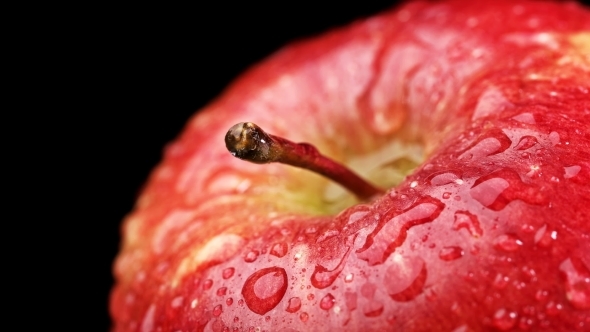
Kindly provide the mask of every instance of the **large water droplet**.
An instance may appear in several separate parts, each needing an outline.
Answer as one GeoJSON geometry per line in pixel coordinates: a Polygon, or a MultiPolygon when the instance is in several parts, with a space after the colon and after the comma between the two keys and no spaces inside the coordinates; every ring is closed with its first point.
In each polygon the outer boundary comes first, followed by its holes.
{"type": "Polygon", "coordinates": [[[548,199],[546,193],[533,186],[530,186],[523,183],[520,177],[515,171],[508,169],[502,169],[486,176],[482,177],[475,181],[470,191],[471,196],[483,205],[492,210],[497,211],[501,210],[508,204],[513,201],[518,199],[530,204],[541,205],[546,203],[548,199]]]}
{"type": "Polygon", "coordinates": [[[384,306],[381,302],[377,301],[371,301],[365,305],[363,309],[363,314],[367,317],[376,317],[380,316],[383,312],[384,310],[384,306]]]}
{"type": "Polygon", "coordinates": [[[384,282],[384,288],[393,300],[401,302],[406,302],[412,300],[422,292],[427,276],[427,272],[425,263],[420,257],[404,257],[400,255],[395,255],[392,263],[386,271],[383,282],[384,282]]]}
{"type": "Polygon", "coordinates": [[[246,281],[242,289],[242,294],[246,303],[250,310],[260,315],[264,314],[276,307],[283,297],[286,292],[288,284],[288,280],[287,275],[284,269],[279,267],[271,267],[262,269],[252,274],[246,281]]]}
{"type": "Polygon", "coordinates": [[[343,269],[346,261],[351,251],[351,247],[349,247],[337,266],[333,270],[329,270],[323,266],[317,264],[311,277],[311,284],[315,287],[319,289],[323,289],[329,287],[336,279],[343,269]]]}
{"type": "Polygon", "coordinates": [[[293,313],[298,311],[301,307],[301,301],[299,297],[293,297],[289,299],[287,308],[285,310],[288,312],[293,313]]]}
{"type": "Polygon", "coordinates": [[[493,178],[481,183],[479,183],[472,188],[470,192],[471,196],[480,203],[485,206],[490,206],[499,198],[500,194],[510,186],[509,182],[502,178],[496,177],[498,178],[493,178]]]}
{"type": "Polygon", "coordinates": [[[285,256],[288,250],[288,246],[287,243],[281,242],[282,243],[277,243],[274,245],[273,246],[270,252],[270,254],[280,258],[285,256]]]}
{"type": "Polygon", "coordinates": [[[586,309],[590,309],[590,272],[583,262],[570,258],[568,258],[560,264],[559,269],[566,281],[565,285],[566,287],[566,297],[575,308],[584,310],[586,309]]]}
{"type": "Polygon", "coordinates": [[[508,252],[512,252],[518,250],[523,244],[523,243],[516,235],[512,234],[505,234],[498,236],[494,241],[494,246],[496,249],[508,252]]]}
{"type": "Polygon", "coordinates": [[[464,253],[463,249],[457,246],[449,246],[447,247],[443,247],[439,252],[439,258],[443,260],[448,261],[455,260],[462,257],[464,253]]]}
{"type": "Polygon", "coordinates": [[[233,303],[233,298],[230,297],[226,299],[226,304],[227,306],[231,306],[233,303]]]}
{"type": "Polygon", "coordinates": [[[235,270],[235,268],[231,267],[223,270],[222,275],[223,279],[227,279],[231,278],[234,274],[235,270]]]}
{"type": "Polygon", "coordinates": [[[437,218],[445,206],[441,201],[426,195],[409,208],[400,213],[396,211],[391,211],[377,226],[370,235],[368,235],[365,243],[361,249],[357,250],[357,256],[361,259],[367,261],[370,265],[374,265],[382,263],[394,252],[396,248],[402,245],[406,238],[408,230],[414,226],[430,222],[437,218]]]}
{"type": "Polygon", "coordinates": [[[458,157],[458,159],[477,159],[488,156],[497,154],[503,152],[511,146],[512,142],[508,136],[500,129],[492,129],[483,135],[476,144],[473,145],[458,157]]]}
{"type": "Polygon", "coordinates": [[[503,308],[495,312],[493,319],[493,325],[499,329],[503,331],[510,330],[515,324],[517,320],[518,316],[515,312],[511,312],[503,308]]]}
{"type": "Polygon", "coordinates": [[[327,295],[323,297],[320,301],[320,308],[324,310],[328,310],[332,308],[335,302],[335,298],[329,292],[327,295]]]}
{"type": "Polygon", "coordinates": [[[462,228],[466,229],[470,234],[472,236],[478,238],[483,235],[483,231],[480,225],[479,218],[478,220],[477,216],[467,211],[456,211],[454,217],[453,229],[458,230],[462,228]]]}
{"type": "Polygon", "coordinates": [[[524,150],[528,149],[537,144],[538,144],[538,141],[536,137],[527,135],[522,137],[518,143],[514,148],[516,150],[524,150]]]}

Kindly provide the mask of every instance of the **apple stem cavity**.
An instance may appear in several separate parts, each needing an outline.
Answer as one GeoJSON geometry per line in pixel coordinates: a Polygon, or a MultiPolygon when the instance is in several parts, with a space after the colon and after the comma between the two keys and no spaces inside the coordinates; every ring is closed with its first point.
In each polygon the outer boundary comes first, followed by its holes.
{"type": "Polygon", "coordinates": [[[295,143],[281,137],[272,135],[267,133],[254,123],[248,122],[242,122],[231,127],[225,137],[225,144],[230,153],[237,158],[259,164],[277,162],[309,170],[322,175],[336,182],[351,192],[361,200],[368,200],[374,197],[383,195],[384,191],[369,183],[345,166],[321,154],[313,145],[306,143],[295,143]]]}

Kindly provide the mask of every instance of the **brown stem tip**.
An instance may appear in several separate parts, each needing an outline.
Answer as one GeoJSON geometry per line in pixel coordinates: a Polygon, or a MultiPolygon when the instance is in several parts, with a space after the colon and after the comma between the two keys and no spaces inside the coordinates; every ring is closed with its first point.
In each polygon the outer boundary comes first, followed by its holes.
{"type": "Polygon", "coordinates": [[[383,191],[375,187],[344,166],[320,154],[314,146],[306,143],[295,143],[283,138],[266,133],[254,123],[244,122],[235,125],[230,128],[225,137],[226,146],[232,155],[241,159],[260,164],[278,162],[310,170],[320,174],[338,183],[353,193],[360,199],[365,200],[377,195],[382,195],[383,191]]]}

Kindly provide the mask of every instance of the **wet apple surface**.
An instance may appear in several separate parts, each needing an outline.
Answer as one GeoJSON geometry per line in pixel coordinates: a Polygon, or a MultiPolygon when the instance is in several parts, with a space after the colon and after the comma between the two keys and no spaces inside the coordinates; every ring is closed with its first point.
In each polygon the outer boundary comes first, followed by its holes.
{"type": "Polygon", "coordinates": [[[588,331],[590,325],[590,11],[574,3],[478,2],[453,1],[441,3],[413,3],[312,40],[288,46],[242,76],[223,95],[192,119],[181,136],[167,148],[164,160],[153,173],[132,214],[123,222],[124,242],[114,267],[117,281],[110,300],[115,331],[273,331],[380,330],[435,331],[523,330],[588,331]],[[389,190],[381,196],[364,202],[316,174],[280,164],[254,165],[235,158],[224,147],[224,137],[232,124],[252,120],[270,133],[298,142],[312,143],[321,153],[348,166],[370,182],[389,190]]]}

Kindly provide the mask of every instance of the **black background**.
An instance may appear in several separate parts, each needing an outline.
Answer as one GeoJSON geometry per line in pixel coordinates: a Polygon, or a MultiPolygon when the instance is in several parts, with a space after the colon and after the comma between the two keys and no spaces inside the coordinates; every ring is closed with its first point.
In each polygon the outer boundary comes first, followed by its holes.
{"type": "Polygon", "coordinates": [[[354,3],[330,6],[299,2],[269,4],[231,4],[208,2],[200,7],[183,8],[157,7],[117,8],[101,9],[104,16],[93,21],[83,44],[81,72],[73,76],[74,85],[77,77],[85,76],[77,88],[86,99],[80,112],[80,126],[74,136],[67,136],[66,140],[83,138],[87,147],[83,151],[82,169],[93,171],[80,174],[75,192],[80,218],[73,221],[80,230],[78,240],[84,248],[90,248],[81,269],[76,264],[74,278],[89,280],[76,296],[84,298],[79,319],[87,322],[85,330],[96,327],[96,331],[107,331],[110,325],[107,309],[109,292],[113,284],[111,269],[113,260],[118,250],[120,221],[131,210],[138,191],[152,169],[160,160],[163,147],[177,136],[190,116],[220,93],[233,79],[250,66],[266,57],[290,41],[312,36],[392,7],[396,1],[362,1],[354,3]]]}

